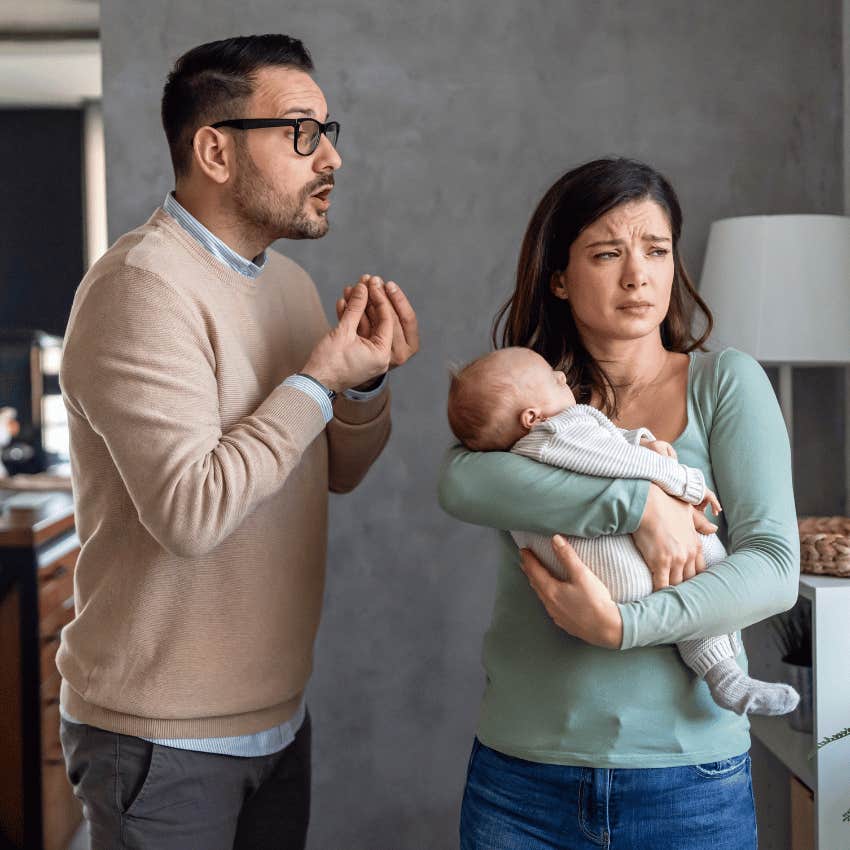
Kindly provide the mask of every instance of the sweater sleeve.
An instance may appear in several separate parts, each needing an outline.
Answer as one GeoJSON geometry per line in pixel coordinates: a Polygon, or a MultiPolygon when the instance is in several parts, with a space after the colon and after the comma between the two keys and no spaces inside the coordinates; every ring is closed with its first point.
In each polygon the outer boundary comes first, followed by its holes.
{"type": "Polygon", "coordinates": [[[799,544],[791,476],[790,450],[786,431],[772,386],[758,363],[746,354],[730,349],[719,354],[715,370],[715,406],[709,438],[709,450],[713,476],[724,507],[730,555],[711,569],[673,588],[666,588],[640,600],[619,605],[623,620],[623,649],[669,643],[735,631],[793,606],[798,594],[799,544]]]}
{"type": "Polygon", "coordinates": [[[585,405],[576,405],[558,416],[543,422],[515,444],[513,451],[551,465],[589,475],[613,478],[642,478],[656,483],[667,493],[695,504],[702,500],[705,488],[704,477],[699,470],[682,465],[672,458],[661,455],[647,448],[630,443],[623,433],[599,411],[585,405]]]}
{"type": "Polygon", "coordinates": [[[304,392],[279,385],[256,409],[225,431],[221,427],[215,357],[200,313],[160,278],[135,269],[126,269],[93,282],[73,313],[61,369],[61,388],[70,413],[83,418],[103,441],[144,527],[168,551],[181,557],[197,557],[211,551],[229,536],[258,504],[282,486],[308,446],[326,426],[319,405],[304,392]]]}
{"type": "Polygon", "coordinates": [[[505,452],[472,452],[456,444],[446,454],[440,474],[438,493],[440,505],[449,514],[462,521],[504,530],[526,531],[550,536],[557,533],[586,537],[632,532],[638,528],[646,504],[649,482],[637,479],[616,479],[588,476],[544,465],[528,458],[505,452]]]}

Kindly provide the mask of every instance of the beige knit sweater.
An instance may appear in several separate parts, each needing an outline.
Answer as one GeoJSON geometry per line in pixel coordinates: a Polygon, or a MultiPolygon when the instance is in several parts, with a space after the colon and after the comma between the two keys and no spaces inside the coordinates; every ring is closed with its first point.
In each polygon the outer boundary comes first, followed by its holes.
{"type": "Polygon", "coordinates": [[[82,546],[75,579],[76,618],[63,632],[57,663],[63,677],[61,705],[75,719],[109,730],[147,737],[207,737],[249,734],[281,723],[293,714],[308,679],[323,593],[328,491],[347,492],[360,481],[389,438],[389,393],[364,403],[337,399],[334,419],[326,427],[318,404],[300,391],[279,384],[301,368],[327,325],[313,282],[297,264],[272,251],[259,279],[247,279],[213,257],[161,209],[141,227],[122,237],[88,273],[77,291],[69,322],[60,379],[70,422],[71,456],[77,527],[82,546]]]}

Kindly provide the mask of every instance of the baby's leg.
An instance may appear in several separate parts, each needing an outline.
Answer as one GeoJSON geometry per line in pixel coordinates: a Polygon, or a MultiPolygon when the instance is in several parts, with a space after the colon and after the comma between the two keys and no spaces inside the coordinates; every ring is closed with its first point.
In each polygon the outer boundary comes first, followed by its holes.
{"type": "Polygon", "coordinates": [[[731,635],[682,641],[677,646],[685,663],[700,676],[704,677],[715,702],[722,707],[740,714],[777,715],[787,714],[794,709],[799,701],[799,695],[791,686],[781,683],[767,683],[747,676],[737,664],[735,647],[731,635]]]}
{"type": "MultiPolygon", "coordinates": [[[[580,559],[607,586],[615,602],[627,602],[644,598],[652,592],[652,579],[649,571],[630,535],[615,535],[595,538],[567,537],[580,559]]],[[[513,531],[512,535],[518,547],[531,549],[552,574],[558,578],[564,579],[563,568],[555,554],[549,537],[529,532],[513,531]]]]}

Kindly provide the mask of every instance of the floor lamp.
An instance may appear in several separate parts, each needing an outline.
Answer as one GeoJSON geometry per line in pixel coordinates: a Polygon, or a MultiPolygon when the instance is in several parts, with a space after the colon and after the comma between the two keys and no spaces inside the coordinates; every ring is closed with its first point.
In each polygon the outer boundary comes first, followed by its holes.
{"type": "Polygon", "coordinates": [[[779,366],[779,400],[793,447],[793,407],[792,366],[845,366],[845,513],[850,515],[850,371],[846,368],[850,361],[850,217],[823,215],[775,215],[729,218],[712,223],[699,290],[715,317],[715,343],[732,346],[748,353],[764,364],[779,366]]]}

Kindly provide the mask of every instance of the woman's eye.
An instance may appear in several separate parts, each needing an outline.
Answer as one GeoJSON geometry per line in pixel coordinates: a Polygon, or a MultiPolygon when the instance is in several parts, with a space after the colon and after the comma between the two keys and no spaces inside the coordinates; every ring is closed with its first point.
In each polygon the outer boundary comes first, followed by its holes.
{"type": "Polygon", "coordinates": [[[602,252],[594,255],[594,259],[600,259],[604,260],[605,259],[614,258],[618,256],[617,252],[602,252]]]}
{"type": "Polygon", "coordinates": [[[665,256],[669,253],[668,249],[662,248],[655,248],[650,250],[650,254],[654,256],[665,256]]]}

